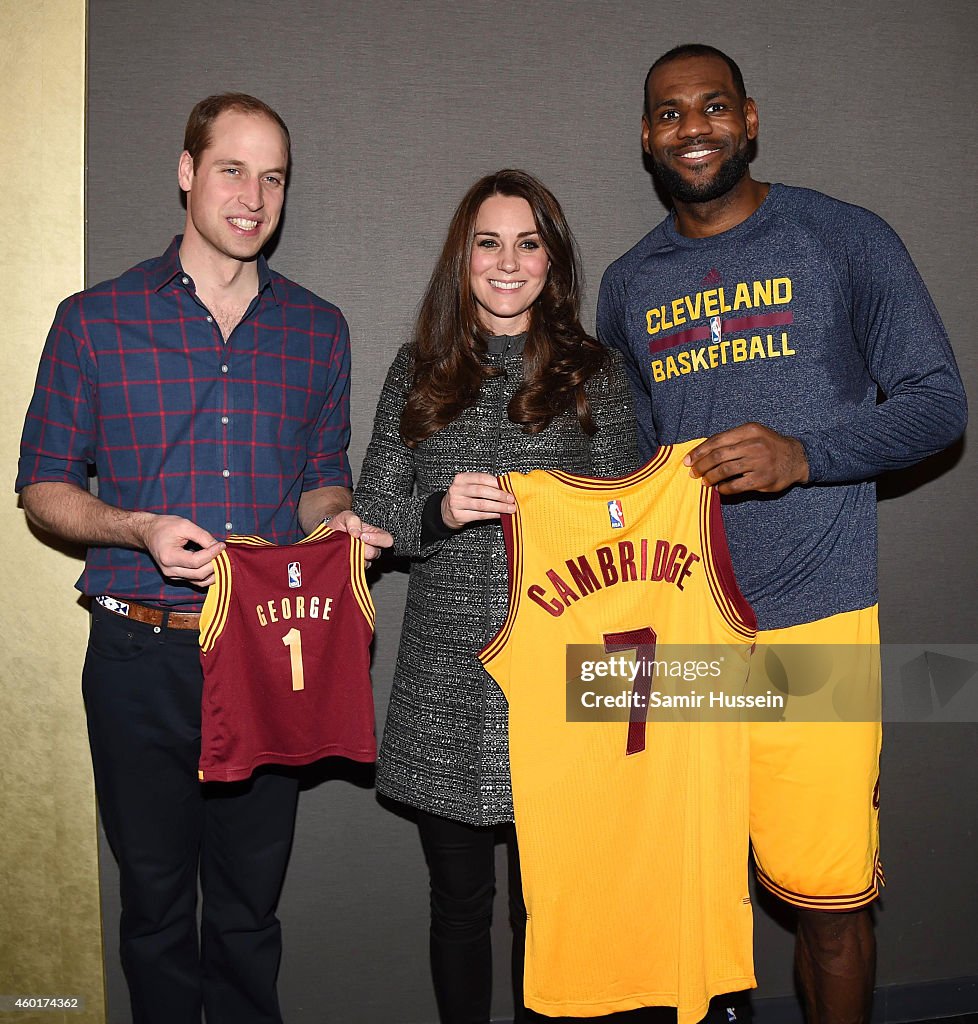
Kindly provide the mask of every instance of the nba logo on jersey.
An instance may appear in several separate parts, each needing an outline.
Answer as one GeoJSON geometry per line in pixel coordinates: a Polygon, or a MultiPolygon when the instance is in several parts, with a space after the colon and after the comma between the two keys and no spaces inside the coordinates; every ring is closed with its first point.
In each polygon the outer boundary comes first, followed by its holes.
{"type": "Polygon", "coordinates": [[[617,529],[624,527],[624,518],[622,505],[620,500],[615,499],[607,501],[610,523],[612,528],[617,529]]]}
{"type": "Polygon", "coordinates": [[[300,588],[302,584],[301,579],[301,567],[298,561],[288,562],[288,584],[290,588],[300,588]]]}
{"type": "Polygon", "coordinates": [[[711,331],[711,335],[713,343],[718,343],[721,338],[721,320],[719,316],[715,316],[710,319],[711,331]]]}

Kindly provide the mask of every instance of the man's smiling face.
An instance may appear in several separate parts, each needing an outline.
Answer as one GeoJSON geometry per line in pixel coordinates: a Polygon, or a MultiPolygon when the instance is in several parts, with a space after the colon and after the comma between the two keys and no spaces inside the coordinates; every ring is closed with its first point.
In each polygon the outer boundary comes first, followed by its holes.
{"type": "Polygon", "coordinates": [[[709,56],[676,58],[655,69],[649,80],[646,111],[642,128],[642,147],[651,158],[657,179],[675,200],[686,203],[710,202],[723,196],[745,177],[749,163],[749,144],[757,135],[757,112],[753,100],[742,97],[735,86],[730,69],[721,58],[709,56]]]}
{"type": "Polygon", "coordinates": [[[178,175],[181,188],[187,193],[187,215],[184,243],[210,255],[241,261],[254,259],[277,228],[284,202],[288,156],[284,137],[278,125],[268,117],[231,109],[223,112],[214,121],[209,145],[199,156],[196,168],[188,151],[181,155],[178,175]]]}

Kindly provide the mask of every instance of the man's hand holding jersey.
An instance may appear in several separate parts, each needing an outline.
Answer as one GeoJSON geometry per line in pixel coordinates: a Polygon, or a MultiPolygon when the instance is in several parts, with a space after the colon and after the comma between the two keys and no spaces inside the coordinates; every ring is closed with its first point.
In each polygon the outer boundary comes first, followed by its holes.
{"type": "Polygon", "coordinates": [[[364,523],[356,513],[348,509],[333,515],[329,520],[328,524],[331,529],[347,533],[351,536],[359,539],[365,544],[365,556],[368,563],[376,559],[383,549],[393,546],[393,537],[389,532],[371,524],[364,523]]]}
{"type": "Polygon", "coordinates": [[[687,455],[683,463],[690,467],[691,474],[716,487],[719,494],[730,495],[753,492],[778,493],[794,485],[808,483],[809,468],[804,447],[797,439],[783,435],[758,423],[747,423],[711,436],[687,455]]]}

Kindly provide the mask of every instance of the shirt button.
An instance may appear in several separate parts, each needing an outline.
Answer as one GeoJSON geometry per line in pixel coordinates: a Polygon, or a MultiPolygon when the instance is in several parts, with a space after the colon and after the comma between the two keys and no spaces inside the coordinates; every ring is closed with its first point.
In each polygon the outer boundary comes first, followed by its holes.
{"type": "Polygon", "coordinates": [[[221,422],[223,425],[227,425],[229,423],[229,419],[226,415],[221,417],[221,422]]]}
{"type": "Polygon", "coordinates": [[[206,318],[206,319],[208,323],[212,323],[213,321],[213,317],[209,315],[206,318]]]}
{"type": "Polygon", "coordinates": [[[189,284],[189,278],[185,276],[184,275],[181,279],[182,283],[185,285],[189,284]]]}
{"type": "Polygon", "coordinates": [[[221,372],[226,374],[227,373],[228,373],[229,368],[227,364],[222,364],[221,368],[221,372]]]}
{"type": "Polygon", "coordinates": [[[227,468],[222,471],[222,476],[226,478],[230,477],[230,472],[227,468]]]}
{"type": "Polygon", "coordinates": [[[230,522],[226,522],[225,525],[225,529],[229,532],[232,528],[232,523],[230,522]]]}

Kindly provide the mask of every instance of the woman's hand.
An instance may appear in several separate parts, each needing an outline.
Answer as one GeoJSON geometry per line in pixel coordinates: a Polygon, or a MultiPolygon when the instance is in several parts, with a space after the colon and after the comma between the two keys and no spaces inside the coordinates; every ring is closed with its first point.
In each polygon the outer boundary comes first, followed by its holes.
{"type": "Polygon", "coordinates": [[[512,514],[516,508],[515,497],[500,488],[496,477],[492,474],[464,472],[456,475],[441,503],[441,514],[445,525],[453,529],[458,529],[470,522],[497,519],[504,514],[512,514]]]}

